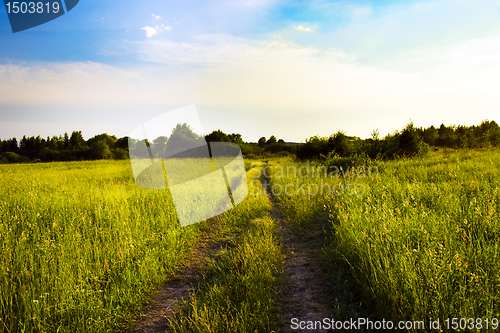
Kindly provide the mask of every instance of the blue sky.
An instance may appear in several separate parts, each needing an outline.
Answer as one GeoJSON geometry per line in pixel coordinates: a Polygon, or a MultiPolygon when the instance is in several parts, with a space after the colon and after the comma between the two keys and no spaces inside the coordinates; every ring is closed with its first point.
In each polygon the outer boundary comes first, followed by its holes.
{"type": "Polygon", "coordinates": [[[327,136],[341,129],[350,135],[368,137],[375,128],[383,135],[401,128],[411,120],[417,127],[444,124],[477,124],[486,119],[499,120],[500,101],[497,97],[500,78],[500,1],[323,1],[248,0],[238,1],[168,1],[82,0],[73,10],[57,19],[35,28],[12,34],[4,6],[0,10],[0,138],[20,137],[24,134],[50,136],[81,129],[86,138],[104,132],[124,137],[140,123],[159,114],[196,103],[206,133],[218,129],[242,134],[244,140],[255,141],[261,136],[275,135],[288,141],[301,141],[313,135],[327,136]]]}

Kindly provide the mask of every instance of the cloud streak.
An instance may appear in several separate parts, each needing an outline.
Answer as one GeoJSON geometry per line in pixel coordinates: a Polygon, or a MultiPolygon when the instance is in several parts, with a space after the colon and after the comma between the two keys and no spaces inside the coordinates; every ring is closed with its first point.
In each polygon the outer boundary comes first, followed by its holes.
{"type": "Polygon", "coordinates": [[[356,58],[334,48],[324,50],[311,46],[304,46],[281,39],[260,41],[223,35],[204,35],[189,43],[166,40],[147,40],[132,45],[144,60],[167,65],[163,67],[147,66],[126,69],[94,63],[49,64],[32,66],[0,65],[0,90],[4,94],[3,102],[42,104],[59,103],[82,104],[100,108],[110,105],[188,105],[194,103],[202,107],[209,105],[219,109],[254,110],[248,114],[240,114],[239,119],[270,117],[269,110],[273,110],[272,114],[282,115],[275,120],[284,126],[296,126],[296,119],[301,119],[307,110],[308,117],[300,122],[304,130],[296,140],[315,134],[329,135],[336,129],[342,129],[351,134],[368,136],[375,127],[383,134],[401,127],[411,119],[417,124],[427,125],[442,122],[477,123],[495,114],[500,106],[497,96],[497,88],[500,84],[500,64],[496,61],[500,56],[500,37],[477,39],[463,42],[450,46],[421,50],[402,57],[390,66],[365,65],[357,63],[356,58]]]}
{"type": "Polygon", "coordinates": [[[151,37],[155,36],[164,31],[170,31],[173,29],[169,26],[166,26],[163,24],[159,25],[155,25],[154,27],[146,26],[142,28],[140,29],[144,31],[145,29],[147,38],[151,38],[151,37]]]}
{"type": "MultiPolygon", "coordinates": [[[[325,22],[285,21],[277,32],[268,32],[253,38],[213,33],[169,39],[170,34],[160,34],[172,29],[168,26],[153,23],[143,27],[147,38],[124,42],[121,51],[138,63],[121,67],[88,62],[0,65],[0,103],[42,105],[62,104],[83,105],[106,112],[108,106],[123,107],[134,104],[139,108],[154,104],[168,109],[196,103],[200,109],[211,106],[218,118],[228,122],[227,130],[238,131],[238,123],[250,124],[257,119],[268,118],[266,125],[257,122],[256,135],[267,135],[262,126],[268,126],[270,132],[283,131],[282,137],[288,140],[301,140],[314,134],[327,135],[341,129],[352,135],[368,136],[375,127],[383,134],[401,127],[411,119],[419,126],[459,123],[475,124],[484,119],[498,117],[500,102],[496,96],[500,81],[500,24],[493,10],[499,3],[478,1],[485,6],[479,8],[447,3],[397,6],[393,9],[349,6],[340,9],[339,4],[327,4],[321,1],[325,11],[344,11],[350,15],[343,27],[334,29],[325,22]]],[[[246,1],[246,5],[259,10],[269,6],[273,1],[246,1]]]]}
{"type": "Polygon", "coordinates": [[[313,31],[312,28],[308,27],[304,27],[301,25],[294,27],[295,30],[305,32],[311,32],[313,31]]]}

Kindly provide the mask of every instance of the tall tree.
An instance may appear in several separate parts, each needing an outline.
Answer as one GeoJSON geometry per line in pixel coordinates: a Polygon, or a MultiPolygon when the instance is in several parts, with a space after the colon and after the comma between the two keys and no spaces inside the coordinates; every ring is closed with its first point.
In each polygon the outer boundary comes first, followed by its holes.
{"type": "Polygon", "coordinates": [[[265,137],[261,137],[258,141],[258,146],[260,147],[264,147],[266,143],[266,139],[265,137]]]}
{"type": "Polygon", "coordinates": [[[213,132],[205,136],[206,141],[209,142],[227,142],[231,141],[228,135],[219,129],[216,131],[214,130],[213,132]]]}
{"type": "Polygon", "coordinates": [[[172,131],[167,143],[167,148],[168,154],[173,155],[203,145],[199,140],[204,138],[194,132],[190,125],[186,123],[178,123],[172,131]]]}
{"type": "Polygon", "coordinates": [[[268,145],[277,143],[277,140],[275,136],[273,135],[267,140],[266,144],[268,145]]]}
{"type": "Polygon", "coordinates": [[[64,144],[63,148],[65,149],[69,149],[70,145],[70,143],[69,136],[67,132],[64,133],[64,138],[63,140],[64,144]]]}
{"type": "Polygon", "coordinates": [[[408,156],[412,156],[417,155],[425,151],[425,144],[422,139],[418,134],[416,129],[413,124],[414,123],[409,123],[403,130],[399,138],[399,148],[402,155],[408,156]]]}
{"type": "Polygon", "coordinates": [[[93,142],[90,148],[91,154],[95,159],[109,159],[113,157],[113,156],[109,148],[109,147],[104,140],[101,140],[93,142]]]}
{"type": "Polygon", "coordinates": [[[85,141],[81,132],[82,131],[73,131],[71,136],[69,140],[70,146],[71,149],[75,149],[76,150],[85,148],[86,144],[86,141],[85,141]]]}

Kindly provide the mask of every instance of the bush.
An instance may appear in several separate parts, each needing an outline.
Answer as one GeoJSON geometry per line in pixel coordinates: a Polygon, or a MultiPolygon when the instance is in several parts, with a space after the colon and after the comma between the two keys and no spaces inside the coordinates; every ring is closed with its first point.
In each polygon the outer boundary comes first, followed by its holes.
{"type": "Polygon", "coordinates": [[[108,145],[103,141],[97,141],[93,143],[92,144],[90,149],[91,151],[91,156],[95,159],[109,159],[113,157],[113,155],[110,150],[108,145]]]}
{"type": "Polygon", "coordinates": [[[31,161],[26,157],[22,156],[13,152],[6,152],[1,155],[1,163],[25,163],[31,161]]]}
{"type": "Polygon", "coordinates": [[[263,154],[264,149],[254,144],[239,144],[240,147],[243,155],[248,158],[254,158],[255,156],[259,156],[263,154]]]}
{"type": "Polygon", "coordinates": [[[118,149],[112,149],[111,151],[114,159],[116,160],[120,160],[129,159],[129,153],[126,149],[120,148],[116,148],[118,149]]]}
{"type": "Polygon", "coordinates": [[[343,132],[339,131],[328,139],[328,151],[333,151],[337,154],[343,157],[347,157],[351,155],[354,151],[349,137],[346,136],[343,132]]]}
{"type": "Polygon", "coordinates": [[[417,131],[413,125],[413,123],[409,123],[403,130],[399,137],[399,148],[400,152],[399,155],[409,157],[413,156],[420,155],[428,151],[428,146],[419,135],[417,131]]]}
{"type": "Polygon", "coordinates": [[[297,147],[297,157],[300,159],[305,159],[316,158],[322,154],[326,156],[329,152],[328,142],[328,138],[321,137],[317,136],[314,136],[309,139],[303,144],[297,147]]]}

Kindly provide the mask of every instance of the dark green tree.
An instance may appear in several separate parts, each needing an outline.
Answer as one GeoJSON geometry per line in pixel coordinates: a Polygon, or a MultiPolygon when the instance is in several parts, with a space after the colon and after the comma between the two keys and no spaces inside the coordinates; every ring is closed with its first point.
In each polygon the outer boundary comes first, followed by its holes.
{"type": "Polygon", "coordinates": [[[159,158],[164,158],[167,147],[168,141],[168,137],[164,136],[161,136],[154,139],[151,149],[152,147],[152,152],[153,156],[159,158]]]}
{"type": "Polygon", "coordinates": [[[266,139],[265,137],[261,137],[258,141],[258,146],[260,147],[264,147],[266,143],[266,139]]]}
{"type": "Polygon", "coordinates": [[[228,135],[219,129],[216,131],[214,131],[209,134],[205,136],[206,141],[209,142],[229,142],[231,141],[228,135]]]}
{"type": "Polygon", "coordinates": [[[267,140],[266,144],[268,145],[277,143],[277,140],[275,136],[273,135],[267,140]]]}
{"type": "Polygon", "coordinates": [[[236,133],[232,133],[228,135],[229,140],[233,143],[238,144],[242,144],[244,143],[242,139],[241,134],[236,133]]]}
{"type": "Polygon", "coordinates": [[[115,142],[114,147],[115,148],[119,149],[123,149],[128,150],[129,138],[130,137],[127,136],[120,138],[115,142]]]}
{"type": "Polygon", "coordinates": [[[204,138],[194,132],[190,125],[186,123],[180,124],[179,122],[172,131],[167,143],[167,151],[169,155],[173,155],[178,153],[183,152],[203,144],[199,140],[204,138]]]}
{"type": "Polygon", "coordinates": [[[95,159],[108,159],[113,158],[113,155],[109,148],[109,147],[104,140],[100,140],[92,143],[90,148],[91,154],[91,156],[95,159]]]}
{"type": "Polygon", "coordinates": [[[455,146],[457,142],[453,127],[448,127],[443,124],[442,123],[440,127],[438,130],[438,137],[436,140],[436,144],[437,146],[448,147],[453,147],[455,146]]]}
{"type": "Polygon", "coordinates": [[[346,136],[344,132],[340,131],[337,132],[328,139],[328,149],[329,151],[333,151],[337,154],[342,157],[348,157],[353,151],[351,143],[349,137],[346,136]]]}
{"type": "Polygon", "coordinates": [[[105,142],[108,147],[114,147],[114,146],[117,141],[118,140],[116,136],[113,135],[111,136],[106,133],[104,133],[95,136],[91,138],[86,142],[88,144],[87,145],[91,146],[94,142],[101,141],[105,142]]]}
{"type": "Polygon", "coordinates": [[[63,143],[64,141],[63,149],[69,149],[70,145],[70,141],[69,136],[67,132],[65,132],[64,135],[63,143]]]}
{"type": "Polygon", "coordinates": [[[425,147],[426,145],[423,140],[419,135],[416,128],[414,127],[413,123],[409,123],[402,131],[399,137],[399,144],[400,154],[406,156],[414,156],[425,152],[425,147]]]}
{"type": "Polygon", "coordinates": [[[425,129],[424,129],[422,134],[423,140],[423,141],[429,145],[434,146],[438,137],[438,130],[433,126],[430,127],[425,129]]]}

